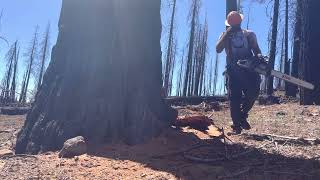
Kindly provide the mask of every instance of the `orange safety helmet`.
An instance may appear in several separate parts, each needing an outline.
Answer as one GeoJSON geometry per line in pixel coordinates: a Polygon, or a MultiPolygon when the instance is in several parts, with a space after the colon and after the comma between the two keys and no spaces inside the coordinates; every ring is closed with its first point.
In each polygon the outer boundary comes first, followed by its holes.
{"type": "Polygon", "coordinates": [[[228,14],[227,19],[225,22],[226,27],[227,26],[231,26],[240,25],[242,22],[244,18],[244,16],[238,12],[236,11],[232,11],[228,14]]]}

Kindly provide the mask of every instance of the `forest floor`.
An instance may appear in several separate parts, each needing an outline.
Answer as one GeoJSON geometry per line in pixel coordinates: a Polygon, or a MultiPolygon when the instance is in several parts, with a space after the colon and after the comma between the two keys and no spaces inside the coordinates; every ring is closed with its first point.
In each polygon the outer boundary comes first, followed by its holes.
{"type": "MultiPolygon", "coordinates": [[[[225,132],[230,131],[230,118],[227,103],[222,110],[217,112],[197,110],[189,107],[179,107],[179,116],[190,116],[202,114],[212,117],[214,125],[205,133],[191,128],[170,129],[157,138],[144,145],[130,146],[119,144],[108,145],[101,147],[91,147],[87,154],[70,159],[58,159],[58,152],[50,152],[34,156],[5,156],[0,159],[0,179],[318,179],[320,175],[320,147],[319,140],[302,140],[301,138],[320,138],[320,106],[300,106],[295,103],[287,103],[278,105],[262,106],[255,106],[249,117],[252,129],[236,136],[223,137],[219,128],[225,128],[225,132]],[[290,139],[272,136],[269,134],[300,138],[301,139],[290,139]]],[[[8,116],[0,115],[0,150],[13,148],[16,135],[24,122],[26,116],[8,116]]]]}

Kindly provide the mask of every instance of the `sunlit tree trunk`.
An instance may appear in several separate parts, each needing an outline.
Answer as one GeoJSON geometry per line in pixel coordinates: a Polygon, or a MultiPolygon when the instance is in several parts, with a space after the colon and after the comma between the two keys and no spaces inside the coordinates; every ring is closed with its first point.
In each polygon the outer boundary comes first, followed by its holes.
{"type": "Polygon", "coordinates": [[[18,136],[16,146],[16,153],[35,153],[59,149],[67,139],[81,135],[91,143],[117,142],[121,141],[131,144],[142,143],[159,134],[164,128],[168,128],[175,117],[175,113],[165,104],[161,96],[162,81],[161,74],[161,56],[160,39],[161,33],[160,0],[110,0],[106,1],[96,0],[63,0],[59,24],[59,34],[57,42],[53,49],[51,61],[45,75],[44,80],[31,111],[28,115],[24,125],[18,136]]]}

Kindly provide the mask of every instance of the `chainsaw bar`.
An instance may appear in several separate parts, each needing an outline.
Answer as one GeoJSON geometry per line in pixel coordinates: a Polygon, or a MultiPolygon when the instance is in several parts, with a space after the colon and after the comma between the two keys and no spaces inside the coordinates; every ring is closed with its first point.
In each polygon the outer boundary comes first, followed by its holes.
{"type": "Polygon", "coordinates": [[[241,67],[258,73],[263,75],[276,77],[285,81],[296,85],[302,87],[312,90],[316,89],[314,88],[316,87],[312,84],[308,82],[302,80],[283,73],[275,70],[271,69],[266,59],[267,59],[266,55],[265,57],[259,58],[253,58],[246,60],[239,60],[237,64],[241,67]]]}

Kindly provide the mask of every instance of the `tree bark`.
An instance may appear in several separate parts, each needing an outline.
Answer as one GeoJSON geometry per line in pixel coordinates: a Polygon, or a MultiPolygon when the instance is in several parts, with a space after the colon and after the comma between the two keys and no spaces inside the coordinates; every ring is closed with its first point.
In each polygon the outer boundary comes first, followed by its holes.
{"type": "Polygon", "coordinates": [[[302,14],[303,12],[302,19],[302,28],[300,52],[300,63],[301,65],[299,71],[300,78],[313,83],[316,87],[316,89],[312,91],[302,88],[300,90],[300,100],[301,104],[308,105],[316,104],[320,106],[320,87],[319,89],[320,81],[320,60],[319,62],[320,56],[319,52],[320,33],[319,35],[320,30],[320,26],[317,22],[318,22],[318,12],[320,8],[320,1],[316,0],[302,0],[303,7],[302,14]]]}
{"type": "Polygon", "coordinates": [[[141,0],[137,1],[127,0],[64,0],[62,6],[59,25],[59,34],[57,43],[53,49],[51,62],[45,75],[41,89],[22,129],[19,133],[16,146],[16,153],[37,153],[41,151],[58,150],[66,140],[80,135],[85,137],[87,141],[95,143],[116,142],[121,141],[131,144],[141,143],[157,135],[165,128],[169,127],[176,114],[165,103],[160,94],[162,86],[161,75],[161,56],[160,39],[161,33],[160,0],[141,0]]]}

